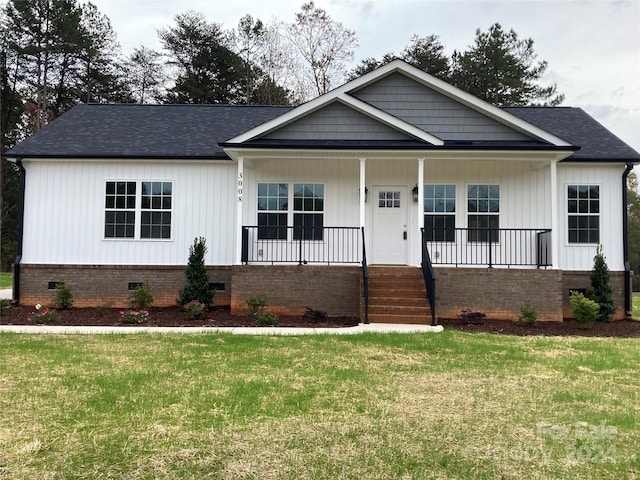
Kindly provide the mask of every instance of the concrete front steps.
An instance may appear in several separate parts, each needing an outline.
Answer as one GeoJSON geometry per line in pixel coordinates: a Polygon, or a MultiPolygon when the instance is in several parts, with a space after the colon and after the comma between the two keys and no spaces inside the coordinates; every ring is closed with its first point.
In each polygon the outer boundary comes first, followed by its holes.
{"type": "MultiPolygon", "coordinates": [[[[416,267],[400,266],[374,266],[368,267],[369,277],[369,323],[423,324],[431,324],[431,315],[425,287],[421,269],[416,267]]],[[[361,300],[361,318],[364,318],[364,299],[361,300]]]]}

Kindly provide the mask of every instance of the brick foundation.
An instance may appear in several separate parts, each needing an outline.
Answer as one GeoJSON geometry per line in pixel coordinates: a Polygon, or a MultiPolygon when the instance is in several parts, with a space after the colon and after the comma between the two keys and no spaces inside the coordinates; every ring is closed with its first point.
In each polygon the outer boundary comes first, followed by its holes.
{"type": "Polygon", "coordinates": [[[470,268],[441,268],[434,268],[436,281],[436,311],[438,317],[455,318],[464,310],[484,313],[487,317],[513,320],[518,318],[522,306],[528,300],[537,312],[539,321],[562,321],[562,276],[562,272],[557,270],[528,269],[470,268]]]}
{"type": "MultiPolygon", "coordinates": [[[[590,271],[563,271],[562,293],[563,299],[563,313],[566,318],[571,318],[571,308],[569,303],[570,291],[578,289],[587,289],[591,286],[590,271]]],[[[624,272],[610,272],[610,281],[613,292],[613,301],[616,308],[614,319],[622,319],[626,317],[624,309],[624,272]]]]}
{"type": "Polygon", "coordinates": [[[247,310],[246,300],[250,297],[258,295],[265,295],[269,302],[268,310],[275,314],[301,314],[306,307],[324,311],[333,316],[359,316],[361,268],[349,266],[287,265],[266,266],[258,265],[242,265],[233,267],[232,279],[231,312],[236,315],[245,314],[247,310]]]}
{"type": "MultiPolygon", "coordinates": [[[[74,307],[92,307],[103,305],[120,308],[129,306],[130,290],[129,283],[149,282],[154,298],[153,306],[175,306],[178,293],[185,285],[185,266],[136,266],[114,265],[45,265],[23,264],[20,268],[20,295],[19,304],[24,305],[33,305],[37,304],[50,305],[55,291],[48,288],[50,282],[64,282],[70,286],[74,299],[74,307]]],[[[231,297],[231,266],[206,266],[211,283],[225,283],[225,291],[216,291],[214,305],[229,305],[231,297]]]]}

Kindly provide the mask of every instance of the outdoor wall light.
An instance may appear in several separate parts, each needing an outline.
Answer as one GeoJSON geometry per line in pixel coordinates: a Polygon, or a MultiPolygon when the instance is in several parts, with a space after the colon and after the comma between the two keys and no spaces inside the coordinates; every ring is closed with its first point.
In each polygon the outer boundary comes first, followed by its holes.
{"type": "Polygon", "coordinates": [[[412,190],[413,199],[413,203],[418,203],[418,195],[419,191],[417,183],[412,190]]]}
{"type": "MultiPolygon", "coordinates": [[[[364,193],[365,191],[365,204],[368,200],[368,191],[369,193],[368,187],[365,186],[364,193]]],[[[360,193],[360,190],[359,191],[360,193]]]]}

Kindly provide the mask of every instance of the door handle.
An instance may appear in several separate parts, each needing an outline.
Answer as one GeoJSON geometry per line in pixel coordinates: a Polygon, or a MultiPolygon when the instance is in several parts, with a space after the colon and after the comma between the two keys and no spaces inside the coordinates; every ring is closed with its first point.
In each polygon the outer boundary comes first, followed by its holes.
{"type": "Polygon", "coordinates": [[[407,240],[407,233],[405,230],[403,233],[403,240],[407,240]]]}

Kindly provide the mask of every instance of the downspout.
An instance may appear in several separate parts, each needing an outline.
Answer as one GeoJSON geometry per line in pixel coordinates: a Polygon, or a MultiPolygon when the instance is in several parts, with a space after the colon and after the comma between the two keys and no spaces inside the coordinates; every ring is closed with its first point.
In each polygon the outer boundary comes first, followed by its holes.
{"type": "Polygon", "coordinates": [[[625,314],[628,318],[632,316],[631,299],[631,290],[630,286],[631,276],[631,271],[629,259],[628,242],[628,209],[627,178],[633,167],[633,163],[627,161],[622,177],[622,186],[623,226],[623,249],[624,273],[624,304],[625,314]]]}
{"type": "Polygon", "coordinates": [[[18,234],[16,252],[16,256],[14,265],[13,288],[13,299],[12,303],[15,305],[19,303],[20,295],[20,266],[22,257],[23,245],[24,217],[26,175],[26,171],[22,162],[22,158],[18,157],[16,161],[20,174],[19,201],[18,234]]]}

